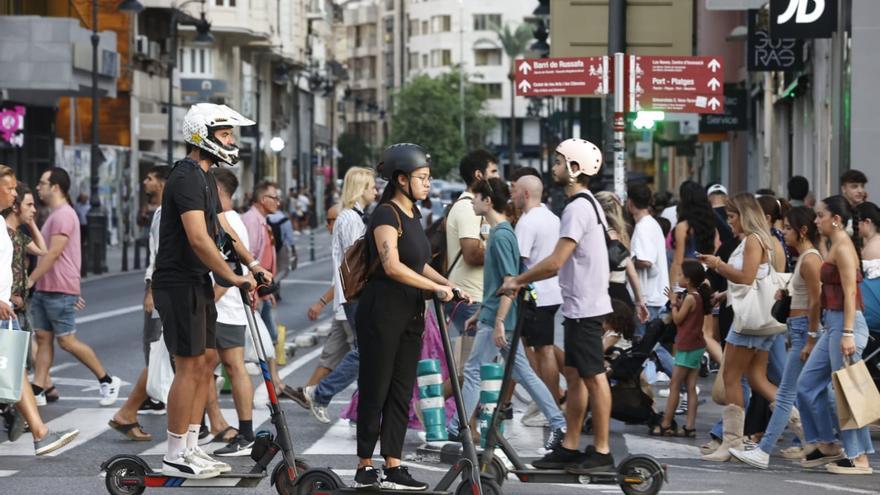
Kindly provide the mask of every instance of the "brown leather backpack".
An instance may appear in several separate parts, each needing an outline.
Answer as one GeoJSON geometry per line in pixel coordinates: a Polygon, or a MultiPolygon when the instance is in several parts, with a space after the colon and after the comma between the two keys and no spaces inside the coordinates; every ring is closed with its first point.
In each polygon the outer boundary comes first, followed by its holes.
{"type": "MultiPolygon", "coordinates": [[[[354,242],[346,251],[338,270],[344,296],[347,301],[353,301],[360,295],[367,281],[377,268],[380,262],[378,258],[370,260],[367,238],[366,234],[354,242]]],[[[398,222],[398,238],[402,237],[403,231],[402,223],[398,211],[391,205],[387,203],[379,206],[385,206],[391,208],[398,222]]]]}

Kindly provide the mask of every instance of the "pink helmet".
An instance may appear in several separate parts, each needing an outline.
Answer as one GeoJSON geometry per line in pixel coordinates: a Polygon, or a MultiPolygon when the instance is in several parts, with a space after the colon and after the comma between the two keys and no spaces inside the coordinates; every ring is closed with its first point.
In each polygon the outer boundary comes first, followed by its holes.
{"type": "Polygon", "coordinates": [[[563,156],[566,161],[566,168],[573,179],[582,174],[589,176],[594,176],[602,166],[603,156],[601,150],[594,144],[584,139],[570,138],[560,143],[557,147],[555,151],[563,156]],[[573,171],[571,167],[572,162],[578,163],[579,171],[573,171]]]}

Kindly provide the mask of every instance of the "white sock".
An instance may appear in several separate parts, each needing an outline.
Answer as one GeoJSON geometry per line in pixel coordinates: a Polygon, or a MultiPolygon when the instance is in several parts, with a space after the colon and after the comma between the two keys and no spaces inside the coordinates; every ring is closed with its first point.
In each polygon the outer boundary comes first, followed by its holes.
{"type": "Polygon", "coordinates": [[[186,448],[192,448],[198,446],[198,441],[201,424],[190,424],[186,436],[186,448]]]}
{"type": "Polygon", "coordinates": [[[165,458],[168,460],[172,460],[178,457],[180,453],[184,451],[186,447],[186,435],[177,434],[167,430],[167,453],[165,458]]]}

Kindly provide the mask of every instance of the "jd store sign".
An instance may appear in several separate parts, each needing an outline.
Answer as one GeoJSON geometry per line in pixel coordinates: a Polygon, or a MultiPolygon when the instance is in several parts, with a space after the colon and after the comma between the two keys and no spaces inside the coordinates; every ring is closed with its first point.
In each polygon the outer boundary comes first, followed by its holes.
{"type": "Polygon", "coordinates": [[[830,38],[836,27],[838,10],[837,5],[837,0],[770,0],[770,33],[773,38],[792,38],[799,39],[822,38],[830,38]]]}

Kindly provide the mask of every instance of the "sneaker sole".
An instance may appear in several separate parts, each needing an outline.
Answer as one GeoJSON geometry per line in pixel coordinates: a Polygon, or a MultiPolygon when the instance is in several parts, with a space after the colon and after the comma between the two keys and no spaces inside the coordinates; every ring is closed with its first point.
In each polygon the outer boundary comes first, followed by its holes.
{"type": "Polygon", "coordinates": [[[811,460],[801,460],[800,464],[805,468],[814,468],[823,466],[827,464],[841,460],[845,458],[845,453],[840,453],[832,456],[826,456],[819,459],[811,460]]]}
{"type": "Polygon", "coordinates": [[[609,464],[611,465],[598,466],[590,468],[583,468],[572,466],[567,466],[564,468],[567,473],[578,475],[583,475],[603,473],[614,473],[615,469],[613,464],[609,464]]]}
{"type": "Polygon", "coordinates": [[[206,470],[200,473],[191,473],[182,471],[175,466],[169,466],[163,460],[163,467],[161,470],[161,475],[172,477],[192,479],[207,479],[219,476],[220,472],[216,469],[210,470],[206,470]]]}
{"type": "Polygon", "coordinates": [[[248,447],[247,449],[237,450],[239,451],[225,453],[221,453],[217,451],[213,452],[213,456],[214,455],[221,457],[233,457],[250,456],[252,449],[248,447]]]}
{"type": "Polygon", "coordinates": [[[733,451],[733,449],[730,449],[729,452],[733,458],[739,461],[752,467],[760,469],[765,470],[769,468],[769,463],[765,465],[757,462],[751,459],[746,457],[742,457],[733,451]]]}
{"type": "Polygon", "coordinates": [[[865,468],[860,467],[852,468],[842,468],[836,465],[830,465],[826,467],[829,473],[841,475],[869,475],[873,474],[873,469],[869,467],[865,468]]]}
{"type": "Polygon", "coordinates": [[[406,485],[391,482],[383,481],[381,484],[381,489],[389,490],[404,491],[425,491],[429,488],[427,485],[423,487],[414,487],[406,485]]]}
{"type": "Polygon", "coordinates": [[[65,446],[74,440],[78,435],[80,431],[72,431],[74,432],[69,432],[65,435],[61,437],[55,442],[46,446],[39,450],[34,449],[37,456],[45,455],[55,451],[65,446]]]}
{"type": "Polygon", "coordinates": [[[157,416],[162,415],[166,415],[167,411],[164,409],[162,410],[139,410],[137,414],[140,415],[155,415],[157,416]]]}

